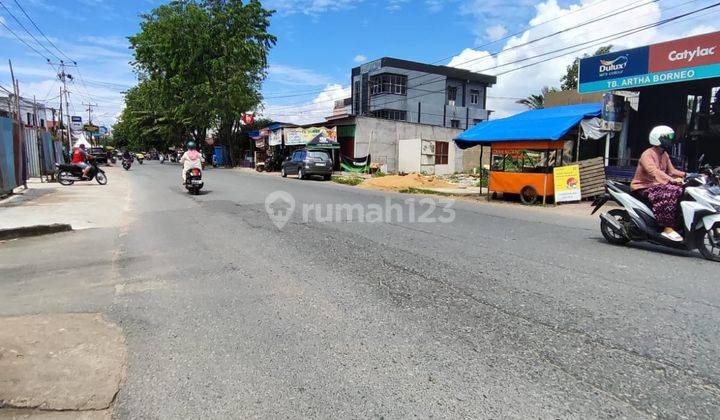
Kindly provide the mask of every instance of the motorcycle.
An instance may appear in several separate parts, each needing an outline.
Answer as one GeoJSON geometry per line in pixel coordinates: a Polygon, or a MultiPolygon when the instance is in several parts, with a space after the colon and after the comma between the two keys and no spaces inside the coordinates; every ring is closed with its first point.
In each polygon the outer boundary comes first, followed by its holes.
{"type": "Polygon", "coordinates": [[[122,166],[126,171],[130,169],[132,165],[132,158],[123,158],[122,165],[122,166]]]}
{"type": "Polygon", "coordinates": [[[204,184],[202,180],[202,170],[198,168],[191,168],[186,171],[185,182],[185,186],[189,193],[195,195],[199,195],[201,189],[203,188],[204,184]]]}
{"type": "Polygon", "coordinates": [[[144,154],[141,154],[139,153],[135,156],[139,164],[142,165],[145,158],[144,154]]]}
{"type": "Polygon", "coordinates": [[[164,155],[160,154],[158,159],[159,159],[160,164],[163,164],[165,160],[165,159],[164,155]]]}
{"type": "Polygon", "coordinates": [[[99,185],[106,185],[108,181],[104,171],[98,167],[95,161],[90,161],[91,168],[88,174],[87,178],[83,177],[81,168],[72,164],[56,164],[57,171],[56,176],[60,185],[67,186],[73,185],[77,181],[91,181],[94,179],[99,185]]]}
{"type": "MultiPolygon", "coordinates": [[[[707,176],[700,174],[688,174],[684,184],[684,192],[680,202],[680,219],[678,223],[681,227],[678,231],[683,237],[683,241],[673,241],[661,235],[662,229],[657,223],[652,210],[652,205],[646,197],[634,194],[628,185],[606,180],[606,193],[593,202],[593,215],[610,200],[617,203],[623,208],[610,210],[600,215],[601,223],[600,229],[603,236],[609,243],[616,245],[624,245],[632,241],[645,241],[677,249],[691,250],[698,249],[702,256],[709,260],[720,262],[720,186],[712,184],[707,176]]],[[[720,174],[720,167],[713,172],[720,174]]]]}

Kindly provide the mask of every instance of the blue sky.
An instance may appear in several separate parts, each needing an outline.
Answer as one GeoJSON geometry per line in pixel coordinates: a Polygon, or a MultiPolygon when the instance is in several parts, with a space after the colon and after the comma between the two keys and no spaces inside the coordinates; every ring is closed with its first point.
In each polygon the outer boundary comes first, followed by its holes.
{"type": "MultiPolygon", "coordinates": [[[[263,112],[278,119],[300,122],[319,121],[330,111],[333,100],[347,95],[351,67],[363,61],[388,56],[433,63],[453,65],[487,73],[497,73],[496,66],[552,49],[660,19],[712,3],[708,1],[662,0],[658,2],[617,0],[537,1],[459,0],[266,0],[266,6],[278,10],[272,21],[271,32],[278,36],[278,45],[271,51],[269,75],[263,89],[266,99],[263,112]],[[620,16],[526,47],[523,43],[538,37],[623,8],[630,4],[643,5],[620,16]],[[509,48],[506,53],[491,58],[487,53],[509,48]],[[516,36],[491,44],[495,40],[517,32],[516,36]]],[[[141,15],[162,2],[152,0],[17,0],[58,48],[79,63],[79,67],[67,69],[76,77],[71,87],[71,111],[86,116],[82,102],[97,102],[95,121],[110,125],[122,107],[122,90],[135,83],[126,37],[137,31],[141,15]]],[[[12,59],[24,97],[35,95],[56,107],[59,84],[54,78],[54,70],[39,56],[0,25],[0,38],[3,43],[0,66],[0,85],[10,87],[7,59],[12,59]]],[[[547,84],[556,84],[566,64],[572,61],[572,54],[528,69],[501,76],[498,85],[491,89],[490,107],[502,115],[521,110],[513,98],[527,95],[547,84]]],[[[718,29],[718,14],[715,10],[672,25],[647,31],[633,37],[612,42],[618,49],[718,29]]],[[[13,0],[0,0],[8,10],[0,6],[0,20],[44,56],[56,61],[60,53],[36,31],[13,0]],[[43,45],[38,45],[11,16],[16,17],[43,45]]]]}

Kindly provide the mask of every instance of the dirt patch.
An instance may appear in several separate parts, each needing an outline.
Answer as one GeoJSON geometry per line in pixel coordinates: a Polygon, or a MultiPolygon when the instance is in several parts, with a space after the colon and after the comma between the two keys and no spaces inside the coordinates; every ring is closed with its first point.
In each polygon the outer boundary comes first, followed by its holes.
{"type": "Polygon", "coordinates": [[[425,176],[417,173],[413,173],[404,176],[400,175],[391,175],[373,178],[365,180],[360,186],[363,188],[392,191],[396,191],[413,188],[419,189],[438,188],[457,188],[457,186],[434,176],[425,176]]]}
{"type": "MultiPolygon", "coordinates": [[[[104,319],[101,314],[44,314],[25,316],[0,318],[0,418],[6,418],[13,413],[7,409],[21,409],[89,411],[87,416],[102,414],[98,411],[108,409],[114,400],[124,376],[126,353],[124,339],[120,328],[104,319]]],[[[32,417],[33,411],[25,410],[23,415],[32,417]]],[[[23,418],[13,414],[10,418],[23,418]]]]}

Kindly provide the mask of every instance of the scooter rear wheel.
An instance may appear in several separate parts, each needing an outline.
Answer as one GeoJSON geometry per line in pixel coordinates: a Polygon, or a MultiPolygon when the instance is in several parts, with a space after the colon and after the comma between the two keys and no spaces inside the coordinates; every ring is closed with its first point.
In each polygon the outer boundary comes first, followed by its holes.
{"type": "Polygon", "coordinates": [[[717,227],[709,230],[702,229],[702,231],[697,233],[696,238],[696,246],[704,258],[713,261],[720,262],[720,228],[717,227]]]}
{"type": "MultiPolygon", "coordinates": [[[[614,245],[624,245],[630,242],[630,239],[614,231],[612,228],[605,220],[601,219],[601,232],[604,238],[610,243],[614,245]]],[[[607,214],[612,217],[616,219],[621,224],[625,223],[629,221],[629,216],[625,210],[617,209],[611,209],[607,214]]]]}

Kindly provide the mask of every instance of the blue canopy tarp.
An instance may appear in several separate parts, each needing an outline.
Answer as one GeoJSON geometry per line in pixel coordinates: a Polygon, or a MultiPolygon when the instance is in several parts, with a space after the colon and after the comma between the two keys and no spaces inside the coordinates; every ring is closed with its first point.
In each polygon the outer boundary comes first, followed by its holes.
{"type": "Polygon", "coordinates": [[[602,104],[598,103],[591,103],[554,107],[527,111],[510,117],[483,122],[464,132],[454,139],[457,145],[462,149],[482,144],[486,145],[494,142],[509,141],[558,140],[585,118],[600,117],[602,104]]]}

